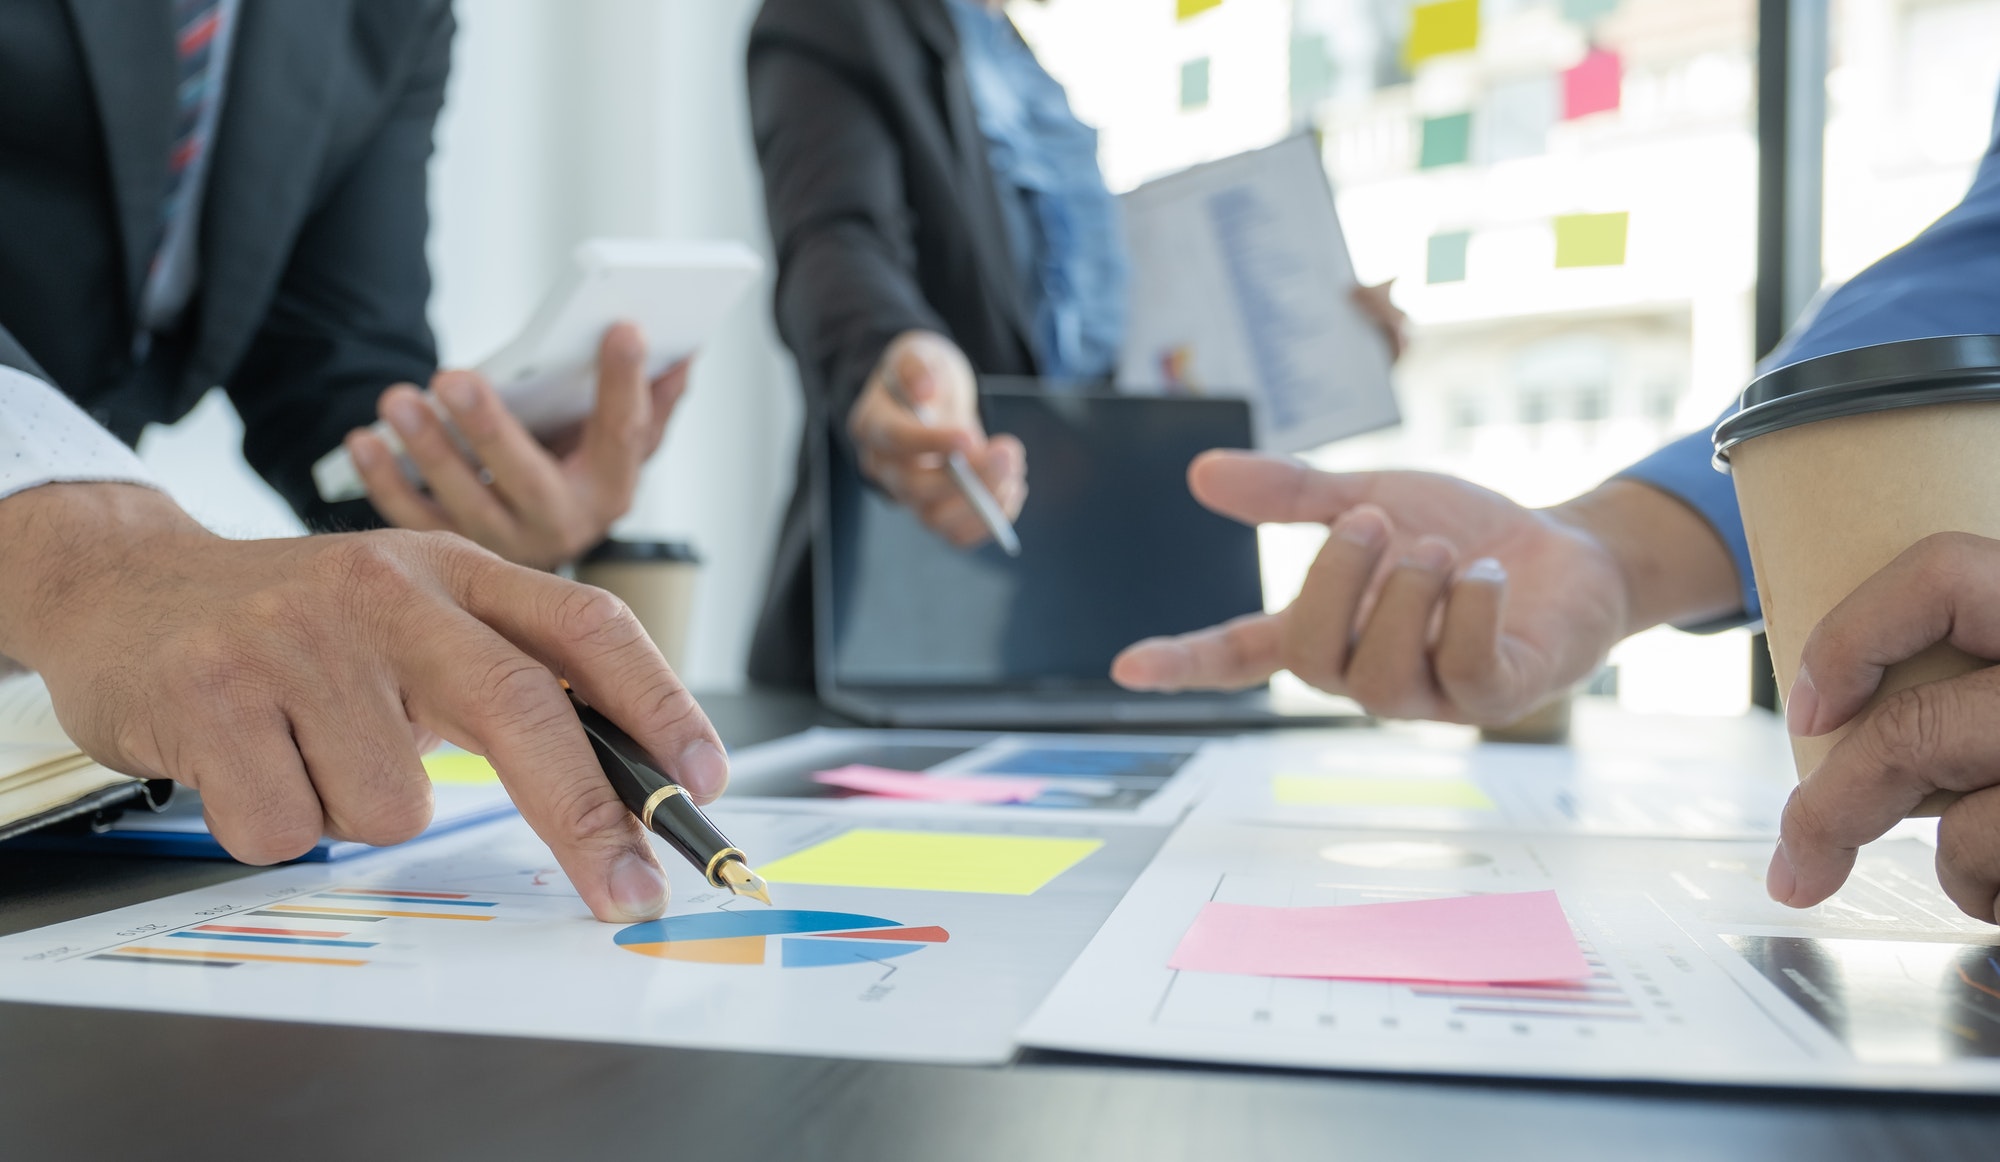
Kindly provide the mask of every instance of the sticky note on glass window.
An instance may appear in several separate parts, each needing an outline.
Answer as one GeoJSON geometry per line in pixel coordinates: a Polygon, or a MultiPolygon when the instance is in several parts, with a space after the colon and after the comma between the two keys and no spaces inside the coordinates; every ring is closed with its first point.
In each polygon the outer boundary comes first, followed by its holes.
{"type": "Polygon", "coordinates": [[[1554,221],[1556,240],[1555,267],[1572,268],[1623,265],[1626,261],[1628,224],[1628,212],[1609,213],[1579,214],[1559,216],[1554,221]]]}
{"type": "Polygon", "coordinates": [[[1219,6],[1224,0],[1176,0],[1176,18],[1183,21],[1219,6]]]}
{"type": "Polygon", "coordinates": [[[1272,778],[1272,797],[1277,804],[1377,808],[1406,808],[1493,811],[1498,807],[1477,783],[1464,779],[1450,779],[1280,774],[1272,778]]]}
{"type": "Polygon", "coordinates": [[[488,760],[481,756],[454,749],[436,752],[423,756],[423,763],[432,783],[452,785],[496,785],[500,782],[497,773],[488,760]]]}
{"type": "Polygon", "coordinates": [[[1442,0],[1442,2],[1420,4],[1411,9],[1411,24],[1403,55],[1406,66],[1412,68],[1430,58],[1451,53],[1470,51],[1477,47],[1479,32],[1479,0],[1442,0]]]}
{"type": "Polygon", "coordinates": [[[1464,281],[1467,276],[1467,261],[1470,233],[1461,231],[1432,235],[1427,242],[1426,281],[1429,285],[1464,281]]]}
{"type": "Polygon", "coordinates": [[[1562,0],[1560,7],[1563,17],[1572,22],[1588,26],[1617,9],[1622,0],[1562,0]]]}
{"type": "Polygon", "coordinates": [[[769,883],[1030,896],[1102,847],[1103,840],[950,832],[855,829],[759,868],[769,883]]]}
{"type": "Polygon", "coordinates": [[[1181,65],[1179,106],[1183,110],[1193,110],[1206,107],[1209,103],[1210,69],[1210,58],[1204,57],[1185,62],[1181,65]]]}
{"type": "Polygon", "coordinates": [[[1566,121],[1602,112],[1619,109],[1622,83],[1622,62],[1617,54],[1603,49],[1591,49],[1581,62],[1563,74],[1563,116],[1566,121]]]}
{"type": "Polygon", "coordinates": [[[1278,907],[1210,902],[1205,904],[1168,964],[1175,970],[1258,976],[1496,984],[1587,979],[1591,971],[1554,891],[1540,891],[1324,907],[1278,907]]]}
{"type": "Polygon", "coordinates": [[[1419,168],[1430,168],[1467,162],[1471,153],[1472,119],[1469,112],[1422,119],[1420,130],[1419,168]]]}

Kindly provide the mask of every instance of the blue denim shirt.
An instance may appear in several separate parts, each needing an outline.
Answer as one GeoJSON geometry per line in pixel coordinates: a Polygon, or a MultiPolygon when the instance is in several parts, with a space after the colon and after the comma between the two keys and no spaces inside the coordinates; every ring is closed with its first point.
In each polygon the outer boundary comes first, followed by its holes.
{"type": "Polygon", "coordinates": [[[1127,321],[1129,265],[1118,204],[1106,187],[1097,159],[1097,132],[1074,117],[1063,89],[1040,65],[1008,19],[975,0],[950,0],[948,6],[958,30],[964,67],[991,166],[998,184],[1017,272],[1025,290],[1043,375],[1067,379],[1096,379],[1115,373],[1127,321]]]}
{"type": "MultiPolygon", "coordinates": [[[[2000,333],[2000,110],[1996,110],[1994,135],[1963,200],[1905,246],[1879,260],[1827,297],[1818,311],[1796,328],[1760,366],[1760,372],[1827,354],[1888,342],[1953,335],[2000,333]]],[[[1745,620],[1761,617],[1744,530],[1731,479],[1712,467],[1712,433],[1703,430],[1670,444],[1620,474],[1647,483],[1680,498],[1700,513],[1727,542],[1738,570],[1745,620]]]]}

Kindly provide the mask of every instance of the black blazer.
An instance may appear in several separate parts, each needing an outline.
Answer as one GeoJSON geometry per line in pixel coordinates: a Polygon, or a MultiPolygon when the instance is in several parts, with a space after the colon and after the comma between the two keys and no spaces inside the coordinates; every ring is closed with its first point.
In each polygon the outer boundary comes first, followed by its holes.
{"type": "MultiPolygon", "coordinates": [[[[903,330],[930,329],[952,337],[982,374],[1033,375],[1039,369],[1024,295],[1011,260],[1005,219],[964,73],[955,26],[942,0],[766,0],[749,36],[748,79],[751,115],[778,268],[775,310],[779,333],[795,356],[807,406],[805,441],[844,436],[846,415],[888,342],[903,330]]],[[[808,456],[803,450],[749,664],[753,680],[807,686],[813,677],[808,456]]]]}
{"type": "Polygon", "coordinates": [[[426,169],[447,73],[453,24],[447,0],[247,0],[241,5],[224,101],[214,140],[200,231],[200,282],[180,327],[135,364],[133,340],[146,271],[159,242],[176,106],[174,33],[169,0],[6,0],[0,12],[0,270],[0,362],[51,381],[128,443],[150,422],[173,422],[214,385],[224,386],[244,419],[246,458],[311,524],[378,524],[364,501],[331,508],[317,499],[309,467],[351,428],[372,420],[376,396],[393,381],[426,381],[437,361],[426,317],[426,169]]]}

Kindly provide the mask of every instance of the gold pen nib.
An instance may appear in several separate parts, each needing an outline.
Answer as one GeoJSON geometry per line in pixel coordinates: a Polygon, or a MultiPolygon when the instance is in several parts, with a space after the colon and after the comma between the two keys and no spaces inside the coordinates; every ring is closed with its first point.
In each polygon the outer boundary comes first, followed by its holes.
{"type": "Polygon", "coordinates": [[[722,862],[716,872],[734,894],[755,897],[768,906],[772,904],[766,882],[752,870],[740,859],[731,858],[722,862]]]}

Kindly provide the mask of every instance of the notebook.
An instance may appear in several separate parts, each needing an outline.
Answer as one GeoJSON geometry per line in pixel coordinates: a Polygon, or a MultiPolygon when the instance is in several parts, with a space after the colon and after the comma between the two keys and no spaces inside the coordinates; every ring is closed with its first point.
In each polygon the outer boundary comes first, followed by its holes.
{"type": "Polygon", "coordinates": [[[98,826],[130,806],[156,808],[165,804],[171,795],[173,783],[132,778],[96,764],[67,737],[57,721],[45,684],[37,674],[17,673],[0,679],[0,841],[65,820],[87,817],[98,826]]]}
{"type": "MultiPolygon", "coordinates": [[[[22,846],[39,850],[223,860],[233,858],[208,831],[199,794],[184,789],[158,813],[128,813],[96,831],[38,835],[22,840],[22,846]]],[[[409,844],[514,814],[515,807],[490,766],[482,757],[448,747],[424,757],[433,785],[433,817],[429,826],[409,844]]],[[[324,837],[295,862],[334,862],[379,849],[362,843],[324,837]]]]}

